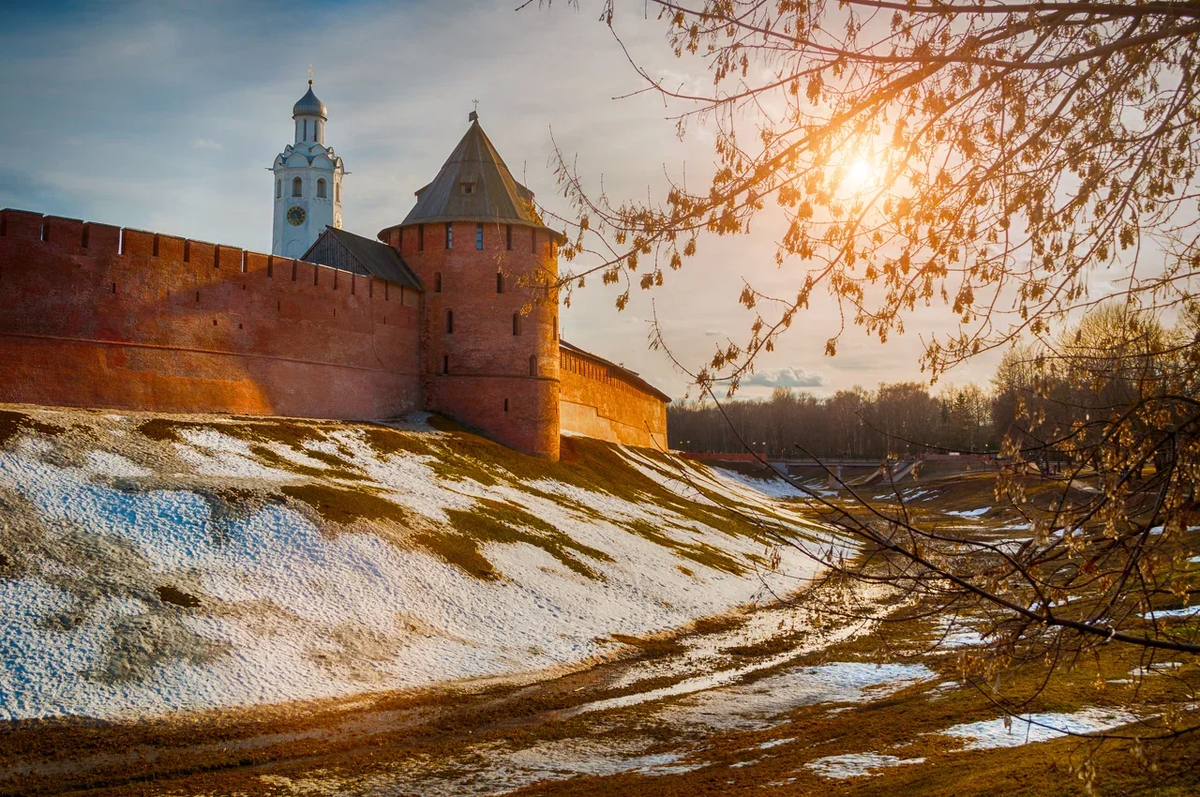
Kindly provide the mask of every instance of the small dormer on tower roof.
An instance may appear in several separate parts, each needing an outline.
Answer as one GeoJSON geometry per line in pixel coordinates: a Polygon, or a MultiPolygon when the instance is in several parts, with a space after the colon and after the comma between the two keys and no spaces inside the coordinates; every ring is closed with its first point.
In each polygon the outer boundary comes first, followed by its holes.
{"type": "Polygon", "coordinates": [[[524,225],[546,230],[556,238],[562,238],[560,233],[545,227],[533,204],[534,193],[515,179],[479,123],[477,114],[473,111],[470,115],[470,126],[433,181],[416,192],[417,203],[405,218],[401,225],[458,221],[524,225]]]}

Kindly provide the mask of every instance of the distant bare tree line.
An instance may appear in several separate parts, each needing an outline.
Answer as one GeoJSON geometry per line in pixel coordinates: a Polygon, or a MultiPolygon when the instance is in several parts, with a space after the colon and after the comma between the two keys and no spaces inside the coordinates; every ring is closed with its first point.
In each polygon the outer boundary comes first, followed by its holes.
{"type": "Polygon", "coordinates": [[[694,402],[673,403],[668,409],[668,425],[671,448],[693,452],[744,452],[739,435],[757,450],[773,456],[800,457],[804,452],[825,459],[848,458],[883,458],[891,454],[912,454],[927,450],[998,452],[1002,427],[998,432],[993,422],[993,396],[975,384],[946,388],[933,395],[923,382],[882,383],[872,391],[856,386],[824,398],[782,387],[776,388],[769,398],[727,402],[724,406],[733,428],[712,403],[694,402]]]}
{"type": "Polygon", "coordinates": [[[1056,441],[1077,429],[1103,422],[1177,380],[1194,356],[1200,321],[1196,307],[1188,305],[1175,326],[1166,326],[1155,316],[1135,313],[1117,302],[1095,308],[1058,337],[1008,349],[986,389],[974,384],[947,386],[934,394],[926,384],[914,381],[883,383],[869,392],[858,385],[823,398],[780,386],[768,398],[725,402],[722,410],[707,402],[676,402],[668,408],[670,446],[688,452],[739,453],[747,440],[755,451],[774,457],[812,456],[823,459],[878,459],[932,452],[989,453],[1061,460],[1074,458],[1073,452],[1056,441]]]}

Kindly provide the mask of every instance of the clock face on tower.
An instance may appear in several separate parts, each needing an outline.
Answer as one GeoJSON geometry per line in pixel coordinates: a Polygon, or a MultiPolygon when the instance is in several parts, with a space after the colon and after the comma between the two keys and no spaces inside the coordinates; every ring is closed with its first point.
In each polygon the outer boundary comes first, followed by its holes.
{"type": "Polygon", "coordinates": [[[294,226],[299,226],[304,223],[306,216],[305,210],[299,206],[292,206],[287,210],[286,217],[288,223],[294,226]]]}

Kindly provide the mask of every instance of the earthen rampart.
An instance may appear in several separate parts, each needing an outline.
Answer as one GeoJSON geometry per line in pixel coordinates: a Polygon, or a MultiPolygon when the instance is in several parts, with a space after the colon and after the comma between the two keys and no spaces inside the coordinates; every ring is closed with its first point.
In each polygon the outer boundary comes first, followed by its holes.
{"type": "Polygon", "coordinates": [[[422,298],[410,289],[380,280],[309,263],[171,236],[14,210],[0,210],[0,402],[181,412],[218,412],[338,418],[383,418],[421,408],[418,320],[422,298]]]}

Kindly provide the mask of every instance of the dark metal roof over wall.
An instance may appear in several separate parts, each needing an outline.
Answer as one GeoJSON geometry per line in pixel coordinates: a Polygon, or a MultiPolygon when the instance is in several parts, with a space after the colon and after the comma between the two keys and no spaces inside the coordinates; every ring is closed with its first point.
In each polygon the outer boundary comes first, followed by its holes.
{"type": "Polygon", "coordinates": [[[622,378],[646,392],[658,398],[665,403],[671,402],[672,398],[644,380],[636,373],[626,368],[560,339],[560,348],[581,357],[589,359],[616,371],[618,377],[622,378]]]}
{"type": "Polygon", "coordinates": [[[425,290],[420,280],[392,246],[328,226],[300,259],[363,275],[374,276],[402,286],[409,287],[419,291],[425,290]]]}
{"type": "Polygon", "coordinates": [[[533,204],[534,192],[516,181],[475,117],[470,127],[432,182],[416,192],[417,202],[400,225],[461,221],[525,225],[545,229],[557,238],[561,238],[561,233],[545,227],[533,204]]]}

